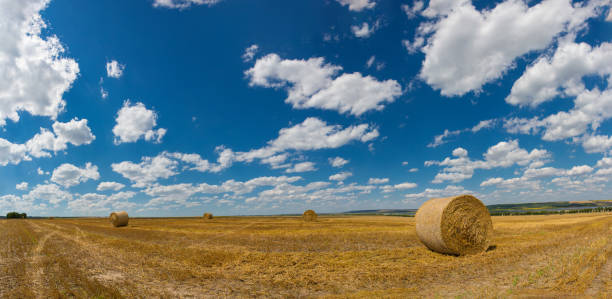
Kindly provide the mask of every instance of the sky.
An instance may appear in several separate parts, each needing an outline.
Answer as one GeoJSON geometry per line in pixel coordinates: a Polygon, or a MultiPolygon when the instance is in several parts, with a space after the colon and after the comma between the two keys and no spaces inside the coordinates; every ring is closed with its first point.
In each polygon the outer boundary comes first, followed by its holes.
{"type": "Polygon", "coordinates": [[[465,0],[396,1],[388,0],[272,0],[250,1],[226,0],[135,0],[131,1],[25,0],[0,0],[0,215],[13,210],[39,216],[104,216],[115,210],[126,210],[132,216],[198,216],[208,211],[216,215],[244,215],[300,213],[309,208],[322,213],[366,209],[417,208],[427,199],[468,193],[476,196],[486,204],[611,199],[612,187],[612,17],[610,0],[475,1],[465,0]]]}

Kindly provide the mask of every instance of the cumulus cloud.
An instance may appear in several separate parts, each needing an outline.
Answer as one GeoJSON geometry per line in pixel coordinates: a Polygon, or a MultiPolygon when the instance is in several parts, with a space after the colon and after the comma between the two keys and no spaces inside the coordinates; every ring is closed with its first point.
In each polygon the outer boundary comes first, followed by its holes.
{"type": "Polygon", "coordinates": [[[155,157],[143,157],[141,163],[134,163],[129,161],[125,161],[111,164],[112,170],[120,174],[125,178],[134,183],[134,187],[142,188],[156,181],[161,178],[165,179],[179,173],[176,170],[178,162],[169,158],[166,154],[162,154],[155,157]]]}
{"type": "Polygon", "coordinates": [[[347,113],[358,116],[370,110],[382,110],[386,102],[391,103],[403,93],[398,81],[392,80],[379,81],[371,76],[364,76],[360,73],[347,73],[337,76],[338,72],[343,68],[325,63],[323,58],[311,58],[307,60],[293,59],[282,60],[277,54],[270,54],[257,60],[254,66],[245,72],[251,86],[259,86],[277,88],[283,88],[287,90],[288,96],[285,101],[297,109],[316,108],[330,110],[335,110],[341,113],[347,113]]]}
{"type": "Polygon", "coordinates": [[[340,157],[337,157],[333,158],[329,158],[329,162],[332,167],[334,167],[338,168],[343,166],[349,163],[349,161],[340,157]]]}
{"type": "Polygon", "coordinates": [[[297,163],[290,168],[286,169],[285,173],[286,172],[289,173],[293,173],[306,172],[318,170],[315,168],[315,164],[312,162],[300,162],[302,163],[297,163]]]}
{"type": "Polygon", "coordinates": [[[495,177],[487,179],[480,184],[480,187],[495,186],[498,192],[513,191],[521,189],[525,190],[542,191],[545,185],[550,182],[567,189],[574,189],[571,191],[585,191],[596,188],[596,183],[601,181],[601,178],[590,174],[595,170],[591,166],[585,165],[575,166],[568,170],[551,167],[542,167],[536,163],[532,163],[528,168],[524,170],[522,176],[506,179],[499,177],[495,177]],[[541,179],[555,177],[549,181],[541,179]]]}
{"type": "Polygon", "coordinates": [[[596,132],[602,122],[612,118],[612,89],[601,91],[597,88],[590,90],[584,90],[574,99],[574,107],[568,111],[562,111],[548,116],[542,119],[536,118],[528,119],[514,118],[506,120],[504,126],[508,132],[512,133],[537,134],[543,129],[542,139],[548,141],[556,141],[571,138],[575,142],[582,142],[583,146],[587,152],[606,152],[612,144],[608,136],[593,135],[592,133],[596,132]]]}
{"type": "Polygon", "coordinates": [[[38,133],[25,144],[29,154],[37,158],[44,157],[51,157],[51,152],[55,153],[66,149],[69,143],[76,146],[90,144],[95,138],[88,126],[88,119],[77,120],[76,118],[66,123],[56,122],[52,125],[53,132],[43,128],[42,127],[40,133],[38,133]]]}
{"type": "Polygon", "coordinates": [[[111,78],[115,78],[117,79],[121,77],[125,68],[125,65],[118,63],[115,59],[111,61],[106,63],[106,66],[107,76],[111,78]]]}
{"type": "Polygon", "coordinates": [[[28,189],[28,185],[30,185],[26,182],[22,182],[16,185],[16,187],[17,190],[26,190],[28,189]]]}
{"type": "Polygon", "coordinates": [[[5,139],[0,138],[0,165],[5,166],[9,164],[18,164],[24,160],[31,160],[31,158],[27,155],[28,151],[25,145],[21,144],[16,144],[12,143],[5,139]]]}
{"type": "Polygon", "coordinates": [[[53,205],[56,205],[63,201],[72,200],[72,194],[66,191],[61,189],[58,185],[54,184],[45,184],[43,185],[38,185],[32,189],[29,193],[23,196],[23,200],[30,201],[41,200],[39,201],[47,202],[53,205]]]}
{"type": "Polygon", "coordinates": [[[98,185],[96,190],[99,191],[104,191],[111,190],[116,191],[120,190],[125,187],[125,185],[120,183],[115,182],[105,181],[106,182],[102,182],[98,185]]]}
{"type": "Polygon", "coordinates": [[[330,176],[329,179],[330,180],[339,181],[343,181],[347,179],[349,177],[353,175],[351,172],[341,172],[330,176]]]}
{"type": "Polygon", "coordinates": [[[162,7],[170,9],[184,9],[189,7],[193,5],[204,5],[211,6],[222,1],[220,0],[154,0],[153,5],[155,7],[162,7]]]}
{"type": "Polygon", "coordinates": [[[360,25],[355,25],[351,26],[351,30],[356,37],[361,38],[367,38],[371,36],[378,28],[379,26],[379,22],[377,21],[371,27],[368,22],[364,22],[359,26],[360,25]]]}
{"type": "Polygon", "coordinates": [[[159,143],[166,132],[165,128],[154,129],[157,125],[157,114],[155,111],[147,109],[143,103],[139,102],[132,105],[128,99],[117,113],[116,124],[112,130],[115,137],[114,142],[116,144],[135,142],[142,138],[148,141],[159,143]]]}
{"type": "Polygon", "coordinates": [[[612,137],[596,134],[601,124],[612,117],[612,90],[610,86],[610,75],[612,75],[612,43],[603,43],[595,48],[585,43],[576,43],[569,39],[562,41],[552,56],[542,56],[538,61],[528,68],[525,72],[514,84],[510,95],[506,98],[507,102],[516,105],[533,107],[558,97],[567,97],[574,98],[574,107],[568,111],[561,111],[543,118],[535,117],[530,119],[518,118],[512,118],[505,121],[504,127],[511,133],[536,134],[542,132],[542,139],[548,141],[555,141],[569,139],[576,143],[581,143],[586,152],[607,152],[612,146],[612,137]],[[597,87],[587,90],[582,79],[594,75],[609,81],[606,89],[602,91],[597,87]]]}
{"type": "Polygon", "coordinates": [[[249,62],[253,60],[259,48],[260,47],[256,44],[254,44],[246,48],[244,53],[242,56],[243,61],[245,62],[249,62]]]}
{"type": "Polygon", "coordinates": [[[366,9],[373,9],[376,4],[377,3],[373,0],[337,0],[340,4],[344,6],[348,6],[349,10],[358,12],[363,10],[366,9]]]}
{"type": "Polygon", "coordinates": [[[506,102],[515,105],[534,107],[544,102],[549,101],[558,96],[575,96],[584,89],[584,84],[581,79],[586,75],[595,74],[604,77],[612,74],[612,43],[603,43],[595,48],[585,43],[565,42],[560,44],[552,57],[545,55],[539,58],[533,65],[529,66],[522,75],[513,85],[510,95],[506,98],[506,102]]]}
{"type": "Polygon", "coordinates": [[[255,159],[265,159],[289,151],[302,151],[337,148],[345,145],[353,141],[369,142],[379,136],[378,130],[367,124],[363,124],[344,128],[338,125],[329,125],[325,122],[317,118],[309,117],[301,123],[291,127],[281,129],[277,138],[268,142],[267,146],[245,152],[239,152],[235,154],[235,161],[251,162],[255,159]]]}
{"type": "MultiPolygon", "coordinates": [[[[198,203],[188,200],[197,194],[233,194],[228,197],[234,199],[240,198],[239,196],[253,192],[261,187],[287,185],[303,179],[298,176],[286,177],[288,176],[280,176],[278,177],[259,177],[246,181],[242,181],[228,180],[219,185],[211,185],[204,183],[197,185],[187,183],[171,185],[152,185],[143,190],[146,194],[153,197],[145,206],[150,207],[172,204],[177,204],[181,206],[190,206],[198,203]]],[[[229,199],[221,199],[226,201],[229,199]]],[[[246,201],[249,202],[248,198],[246,201]]]]}
{"type": "Polygon", "coordinates": [[[405,195],[405,202],[412,203],[416,200],[426,200],[431,198],[446,197],[455,195],[460,194],[472,194],[476,196],[478,195],[475,192],[468,190],[461,186],[452,185],[448,185],[443,189],[427,188],[423,191],[419,193],[410,193],[405,195]]]}
{"type": "MultiPolygon", "coordinates": [[[[424,2],[419,0],[415,1],[412,6],[406,4],[402,4],[401,7],[404,12],[409,19],[415,18],[423,9],[424,7],[424,2]]],[[[430,3],[435,2],[435,0],[434,1],[430,1],[430,3]]]]}
{"type": "Polygon", "coordinates": [[[90,180],[98,180],[100,176],[98,171],[98,167],[89,162],[86,163],[84,168],[80,168],[74,165],[67,163],[62,164],[55,169],[52,174],[51,181],[67,188],[73,186],[77,185],[83,182],[90,180]]]}
{"type": "Polygon", "coordinates": [[[578,4],[574,5],[568,0],[546,0],[531,6],[521,0],[508,0],[498,4],[492,9],[477,10],[469,0],[457,1],[443,0],[439,1],[430,1],[428,8],[422,14],[435,20],[422,23],[418,30],[417,38],[425,38],[427,42],[420,48],[426,56],[419,76],[432,87],[441,91],[442,96],[460,96],[470,91],[478,91],[484,84],[502,77],[507,70],[513,67],[515,59],[530,52],[545,49],[561,34],[574,31],[580,28],[588,18],[595,16],[600,6],[605,5],[605,1],[592,1],[585,5],[578,4]]]}
{"type": "MultiPolygon", "coordinates": [[[[300,152],[324,149],[334,149],[348,144],[355,141],[368,142],[380,136],[377,129],[365,124],[350,126],[344,128],[338,125],[330,125],[316,118],[307,118],[304,122],[290,127],[281,129],[277,138],[267,142],[266,146],[243,152],[236,152],[229,148],[219,146],[216,150],[218,157],[216,163],[202,158],[199,154],[175,153],[162,152],[155,158],[143,157],[143,161],[137,164],[129,161],[125,161],[111,165],[114,171],[119,173],[140,187],[150,184],[161,178],[167,178],[176,174],[180,162],[186,169],[204,172],[218,172],[227,168],[236,162],[243,162],[248,163],[258,160],[262,163],[270,165],[273,169],[284,168],[287,173],[311,171],[316,170],[313,162],[304,162],[293,164],[286,161],[289,156],[300,152]],[[150,167],[157,169],[153,172],[150,167]],[[155,174],[160,173],[164,175],[155,174]]],[[[345,164],[349,161],[341,160],[329,161],[333,165],[345,164]]]]}
{"type": "Polygon", "coordinates": [[[0,126],[4,126],[7,118],[15,122],[19,121],[19,112],[24,111],[37,116],[45,116],[55,120],[59,113],[63,111],[66,103],[62,98],[64,93],[69,90],[79,73],[78,64],[72,59],[63,57],[64,49],[58,37],[53,35],[42,38],[41,33],[47,26],[39,12],[47,7],[48,1],[42,0],[22,0],[19,4],[9,1],[1,1],[0,6],[0,41],[0,91],[0,126]]]}
{"type": "Polygon", "coordinates": [[[425,166],[437,165],[444,166],[443,170],[437,174],[432,182],[435,183],[441,183],[445,181],[459,182],[472,177],[476,169],[490,169],[502,167],[503,168],[515,165],[526,166],[536,162],[540,163],[549,158],[550,154],[547,150],[534,149],[530,152],[524,149],[520,148],[517,140],[503,141],[491,147],[483,154],[484,160],[471,160],[468,156],[467,150],[460,148],[456,148],[452,153],[454,157],[448,157],[441,161],[429,161],[425,162],[425,166]]]}
{"type": "Polygon", "coordinates": [[[389,179],[387,178],[370,178],[369,177],[368,184],[372,185],[373,184],[385,184],[389,182],[389,179]]]}
{"type": "Polygon", "coordinates": [[[90,144],[95,138],[87,124],[87,119],[79,120],[75,118],[69,122],[65,123],[55,121],[52,126],[53,132],[43,128],[34,136],[24,144],[15,144],[0,137],[0,166],[5,166],[8,164],[18,164],[23,161],[30,161],[33,157],[37,158],[44,157],[50,157],[57,152],[66,150],[69,144],[77,146],[90,144]]]}

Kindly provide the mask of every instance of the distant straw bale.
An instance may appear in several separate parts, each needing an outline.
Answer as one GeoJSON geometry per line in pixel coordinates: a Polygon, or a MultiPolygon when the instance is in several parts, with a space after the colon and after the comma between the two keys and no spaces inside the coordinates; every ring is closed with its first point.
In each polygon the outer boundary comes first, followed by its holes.
{"type": "Polygon", "coordinates": [[[491,218],[488,210],[484,204],[474,196],[468,195],[460,195],[452,197],[431,199],[422,204],[415,216],[416,224],[416,231],[419,238],[429,249],[441,253],[459,255],[473,254],[485,251],[488,248],[493,230],[491,218]]]}
{"type": "Polygon", "coordinates": [[[110,221],[114,227],[126,226],[128,225],[129,217],[127,212],[125,211],[122,211],[118,212],[114,212],[110,214],[110,221]]]}
{"type": "Polygon", "coordinates": [[[204,212],[203,217],[205,220],[212,219],[213,219],[213,215],[210,213],[205,213],[204,212]]]}
{"type": "Polygon", "coordinates": [[[303,217],[304,221],[309,221],[307,222],[314,221],[317,219],[317,214],[312,210],[307,210],[303,213],[303,217]]]}

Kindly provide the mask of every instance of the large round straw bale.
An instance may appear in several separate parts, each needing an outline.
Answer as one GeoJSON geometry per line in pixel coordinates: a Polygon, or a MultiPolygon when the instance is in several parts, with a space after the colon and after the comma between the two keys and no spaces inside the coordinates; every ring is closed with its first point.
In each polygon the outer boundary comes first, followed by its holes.
{"type": "Polygon", "coordinates": [[[460,195],[452,197],[431,199],[422,204],[415,216],[416,220],[416,230],[418,237],[429,249],[441,253],[459,255],[473,254],[485,251],[488,248],[493,229],[490,215],[488,210],[484,204],[474,196],[468,195],[460,195]]]}
{"type": "Polygon", "coordinates": [[[110,221],[114,227],[127,226],[129,220],[128,213],[124,211],[119,211],[121,212],[114,212],[110,214],[110,221]]]}
{"type": "Polygon", "coordinates": [[[315,221],[317,218],[317,214],[312,210],[306,210],[303,214],[303,219],[306,221],[315,221]]]}
{"type": "Polygon", "coordinates": [[[213,219],[213,215],[210,213],[204,213],[203,216],[204,219],[213,219]]]}

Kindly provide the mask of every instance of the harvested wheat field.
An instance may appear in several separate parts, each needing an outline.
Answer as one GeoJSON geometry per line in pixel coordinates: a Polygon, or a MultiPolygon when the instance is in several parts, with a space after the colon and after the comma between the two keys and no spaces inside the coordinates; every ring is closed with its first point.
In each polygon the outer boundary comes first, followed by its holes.
{"type": "Polygon", "coordinates": [[[612,289],[612,213],[593,213],[549,216],[515,216],[493,217],[493,232],[489,250],[478,254],[459,257],[439,254],[428,250],[416,237],[414,218],[381,216],[319,217],[317,222],[304,222],[301,217],[216,217],[214,222],[203,222],[195,218],[145,219],[131,218],[128,227],[113,228],[106,219],[0,220],[0,294],[6,298],[34,298],[75,297],[79,298],[232,297],[324,297],[335,298],[358,297],[491,297],[536,296],[609,297],[612,289]]]}

